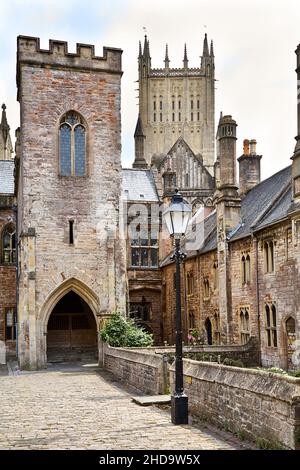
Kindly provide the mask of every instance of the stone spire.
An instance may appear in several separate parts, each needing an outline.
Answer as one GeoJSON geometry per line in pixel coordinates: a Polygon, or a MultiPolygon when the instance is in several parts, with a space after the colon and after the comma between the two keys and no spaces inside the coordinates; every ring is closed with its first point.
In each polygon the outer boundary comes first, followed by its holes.
{"type": "Polygon", "coordinates": [[[140,114],[139,114],[134,134],[135,144],[135,160],[133,164],[133,168],[137,168],[144,169],[148,168],[148,166],[144,157],[144,143],[145,137],[142,126],[142,122],[140,114]]]}
{"type": "Polygon", "coordinates": [[[139,58],[143,57],[142,56],[142,50],[141,41],[139,41],[139,58]]]}
{"type": "Polygon", "coordinates": [[[165,65],[165,68],[168,69],[169,67],[170,62],[168,54],[168,44],[166,44],[165,57],[164,61],[165,65]]]}
{"type": "Polygon", "coordinates": [[[203,52],[202,56],[204,57],[208,57],[209,55],[209,50],[208,46],[207,33],[205,33],[205,37],[203,43],[203,52]]]}
{"type": "Polygon", "coordinates": [[[214,53],[213,40],[211,40],[210,49],[210,56],[213,57],[214,57],[214,53]]]}
{"type": "Polygon", "coordinates": [[[187,51],[186,43],[185,42],[184,49],[184,57],[183,62],[184,68],[186,68],[187,70],[188,66],[188,62],[187,51]]]}
{"type": "Polygon", "coordinates": [[[144,40],[143,56],[146,57],[150,57],[150,49],[149,40],[147,39],[147,35],[145,35],[144,40]]]}
{"type": "Polygon", "coordinates": [[[0,126],[0,160],[10,160],[12,157],[13,149],[10,137],[10,126],[8,125],[6,113],[6,105],[2,103],[2,114],[0,126]]]}

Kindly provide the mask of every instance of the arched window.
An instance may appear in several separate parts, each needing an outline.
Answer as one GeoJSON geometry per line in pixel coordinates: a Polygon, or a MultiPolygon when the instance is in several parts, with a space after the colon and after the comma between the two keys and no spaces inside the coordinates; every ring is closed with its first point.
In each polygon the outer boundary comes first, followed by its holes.
{"type": "Polygon", "coordinates": [[[12,224],[8,224],[10,225],[5,226],[3,230],[2,239],[2,263],[9,264],[15,263],[16,261],[16,230],[14,225],[12,224]]]}
{"type": "Polygon", "coordinates": [[[194,289],[194,281],[193,274],[191,271],[187,273],[187,295],[193,295],[194,289]]]}
{"type": "Polygon", "coordinates": [[[242,284],[249,284],[251,280],[251,270],[250,257],[249,253],[244,253],[242,256],[241,263],[242,261],[242,284]]]}
{"type": "Polygon", "coordinates": [[[60,122],[59,137],[60,174],[62,176],[86,176],[86,128],[80,115],[73,111],[65,113],[60,122]]]}
{"type": "Polygon", "coordinates": [[[265,307],[265,327],[267,335],[267,343],[268,347],[277,347],[277,329],[276,312],[276,308],[275,304],[271,303],[273,304],[266,304],[265,307]]]}
{"type": "Polygon", "coordinates": [[[250,337],[250,329],[249,314],[249,310],[246,306],[245,308],[241,308],[240,313],[240,334],[241,344],[245,344],[249,341],[250,337]]]}
{"type": "Polygon", "coordinates": [[[203,283],[203,288],[204,298],[207,299],[209,298],[210,292],[209,286],[209,282],[208,278],[204,278],[203,283]]]}
{"type": "Polygon", "coordinates": [[[215,311],[214,318],[214,335],[215,343],[219,345],[220,343],[221,345],[221,333],[220,318],[219,311],[215,311]]]}
{"type": "Polygon", "coordinates": [[[215,261],[213,265],[214,279],[214,288],[215,290],[218,289],[219,285],[219,281],[218,266],[218,261],[215,261]]]}
{"type": "Polygon", "coordinates": [[[274,271],[274,242],[271,240],[269,240],[264,242],[263,248],[264,254],[264,261],[265,273],[270,273],[274,271]]]}

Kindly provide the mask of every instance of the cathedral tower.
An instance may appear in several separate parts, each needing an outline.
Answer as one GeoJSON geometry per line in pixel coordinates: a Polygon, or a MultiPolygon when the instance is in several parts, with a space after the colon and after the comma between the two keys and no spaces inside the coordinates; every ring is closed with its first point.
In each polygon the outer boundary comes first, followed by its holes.
{"type": "Polygon", "coordinates": [[[144,149],[145,160],[149,166],[154,155],[166,154],[179,138],[183,138],[195,154],[200,154],[204,165],[213,176],[214,154],[214,104],[215,100],[214,83],[215,79],[214,68],[214,57],[213,44],[209,47],[206,33],[205,35],[201,63],[198,67],[192,68],[188,66],[188,55],[186,45],[184,46],[183,63],[183,68],[170,68],[169,50],[167,45],[165,51],[164,68],[155,69],[151,67],[150,45],[147,36],[145,36],[143,50],[140,42],[139,49],[138,65],[139,75],[139,116],[145,136],[144,149]]]}

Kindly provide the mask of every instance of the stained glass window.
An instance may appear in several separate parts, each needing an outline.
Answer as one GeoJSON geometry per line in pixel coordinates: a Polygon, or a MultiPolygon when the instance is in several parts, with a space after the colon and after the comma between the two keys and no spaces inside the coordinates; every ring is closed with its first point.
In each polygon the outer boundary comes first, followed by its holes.
{"type": "Polygon", "coordinates": [[[65,114],[61,120],[59,141],[60,161],[60,172],[61,176],[86,176],[86,130],[81,117],[77,113],[72,111],[65,114]]]}

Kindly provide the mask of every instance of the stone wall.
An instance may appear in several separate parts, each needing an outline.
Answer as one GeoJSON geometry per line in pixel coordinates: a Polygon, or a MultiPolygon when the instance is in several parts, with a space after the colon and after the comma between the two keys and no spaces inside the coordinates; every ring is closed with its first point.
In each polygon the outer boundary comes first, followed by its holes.
{"type": "MultiPolygon", "coordinates": [[[[16,342],[13,340],[6,341],[5,322],[5,314],[7,308],[16,307],[16,267],[14,263],[9,265],[1,263],[2,259],[1,246],[2,248],[2,232],[5,226],[13,220],[14,220],[14,214],[12,209],[8,208],[4,208],[0,210],[1,214],[0,219],[0,341],[5,341],[7,355],[15,355],[16,342]]],[[[4,200],[0,197],[0,201],[4,200]]]]}
{"type": "Polygon", "coordinates": [[[288,363],[288,340],[286,330],[286,320],[291,317],[295,320],[296,330],[296,339],[299,343],[300,307],[299,295],[295,295],[300,291],[299,260],[299,235],[295,227],[289,222],[285,224],[266,229],[258,235],[258,252],[259,274],[258,280],[259,296],[262,362],[266,367],[275,366],[283,368],[291,368],[288,363]],[[276,308],[277,347],[268,346],[266,327],[266,317],[265,308],[267,304],[270,305],[274,304],[276,308]],[[274,271],[270,273],[265,273],[263,246],[265,240],[272,240],[274,243],[274,271]]]}
{"type": "MultiPolygon", "coordinates": [[[[190,413],[233,432],[244,438],[258,442],[262,439],[275,448],[300,449],[300,379],[278,375],[262,371],[227,366],[184,359],[184,387],[189,399],[189,409],[190,413]]],[[[173,364],[170,368],[171,391],[174,386],[175,369],[173,364]]]]}
{"type": "Polygon", "coordinates": [[[127,348],[114,348],[103,343],[103,367],[127,385],[131,386],[144,393],[153,395],[166,393],[166,389],[168,382],[168,365],[165,356],[158,354],[158,355],[142,350],[127,348]]]}

